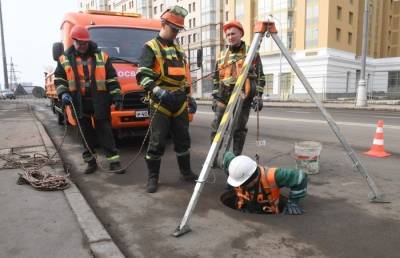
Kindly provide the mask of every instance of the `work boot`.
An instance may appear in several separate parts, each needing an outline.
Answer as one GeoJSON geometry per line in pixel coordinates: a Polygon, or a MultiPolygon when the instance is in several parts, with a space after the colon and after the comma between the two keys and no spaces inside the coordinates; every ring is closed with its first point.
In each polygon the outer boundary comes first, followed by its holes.
{"type": "Polygon", "coordinates": [[[87,164],[87,166],[85,170],[84,171],[85,174],[90,174],[94,173],[97,169],[98,167],[96,162],[96,158],[95,160],[94,158],[90,160],[87,164]]]}
{"type": "Polygon", "coordinates": [[[190,182],[194,182],[196,179],[197,181],[198,176],[192,172],[194,171],[191,170],[190,159],[190,154],[184,154],[186,155],[178,156],[177,157],[178,165],[180,170],[182,179],[185,181],[190,182]]]}
{"type": "Polygon", "coordinates": [[[110,172],[111,171],[115,171],[116,174],[124,174],[125,172],[124,168],[123,170],[119,161],[117,162],[111,162],[109,165],[110,172]]]}
{"type": "Polygon", "coordinates": [[[147,159],[146,160],[146,161],[149,173],[148,175],[148,179],[146,187],[146,191],[149,193],[154,193],[157,191],[158,187],[159,172],[160,168],[161,160],[147,159]]]}

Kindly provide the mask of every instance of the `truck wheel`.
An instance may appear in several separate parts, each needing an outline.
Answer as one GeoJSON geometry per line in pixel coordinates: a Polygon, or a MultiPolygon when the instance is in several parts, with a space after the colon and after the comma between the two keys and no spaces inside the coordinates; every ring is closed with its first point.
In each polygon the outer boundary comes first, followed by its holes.
{"type": "Polygon", "coordinates": [[[51,109],[54,115],[55,113],[56,115],[55,104],[53,100],[52,100],[50,100],[50,103],[51,109]]]}
{"type": "Polygon", "coordinates": [[[60,125],[64,125],[66,121],[65,122],[64,115],[62,114],[57,112],[57,116],[58,124],[60,125]]]}

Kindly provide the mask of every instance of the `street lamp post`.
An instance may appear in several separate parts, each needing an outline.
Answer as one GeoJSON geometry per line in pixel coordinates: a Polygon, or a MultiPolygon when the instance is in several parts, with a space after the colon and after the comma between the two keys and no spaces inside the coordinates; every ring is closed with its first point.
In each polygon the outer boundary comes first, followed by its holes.
{"type": "Polygon", "coordinates": [[[361,68],[361,74],[360,79],[358,82],[357,98],[356,102],[356,106],[359,107],[366,107],[367,105],[367,84],[365,78],[366,59],[368,46],[368,23],[369,1],[365,0],[363,24],[363,36],[362,47],[361,68]]]}
{"type": "Polygon", "coordinates": [[[1,4],[1,0],[0,1],[0,19],[1,35],[2,53],[3,68],[4,78],[4,87],[5,89],[9,89],[8,74],[7,69],[7,65],[5,47],[4,32],[3,21],[1,4]]]}

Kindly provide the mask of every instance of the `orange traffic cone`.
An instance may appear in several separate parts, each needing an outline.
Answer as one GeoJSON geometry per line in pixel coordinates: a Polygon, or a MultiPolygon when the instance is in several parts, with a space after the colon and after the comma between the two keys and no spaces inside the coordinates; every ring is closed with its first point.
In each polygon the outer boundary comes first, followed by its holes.
{"type": "Polygon", "coordinates": [[[384,123],[383,120],[378,120],[377,125],[376,133],[375,134],[372,147],[371,148],[368,152],[364,152],[365,155],[369,155],[369,156],[382,158],[385,157],[393,155],[389,153],[387,153],[384,149],[384,140],[383,127],[384,123]]]}

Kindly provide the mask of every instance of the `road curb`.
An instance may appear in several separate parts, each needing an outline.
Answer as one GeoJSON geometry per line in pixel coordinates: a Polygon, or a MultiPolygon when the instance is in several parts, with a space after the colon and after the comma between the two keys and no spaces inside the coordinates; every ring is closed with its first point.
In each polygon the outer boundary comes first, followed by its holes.
{"type": "MultiPolygon", "coordinates": [[[[63,191],[67,201],[70,207],[77,219],[79,226],[88,242],[89,247],[94,257],[99,258],[125,258],[125,257],[120,250],[104,227],[95,214],[78,188],[71,180],[70,182],[71,186],[63,191]]],[[[34,114],[35,122],[38,126],[38,127],[48,153],[50,150],[55,151],[56,149],[45,128],[38,118],[34,114]]]]}

